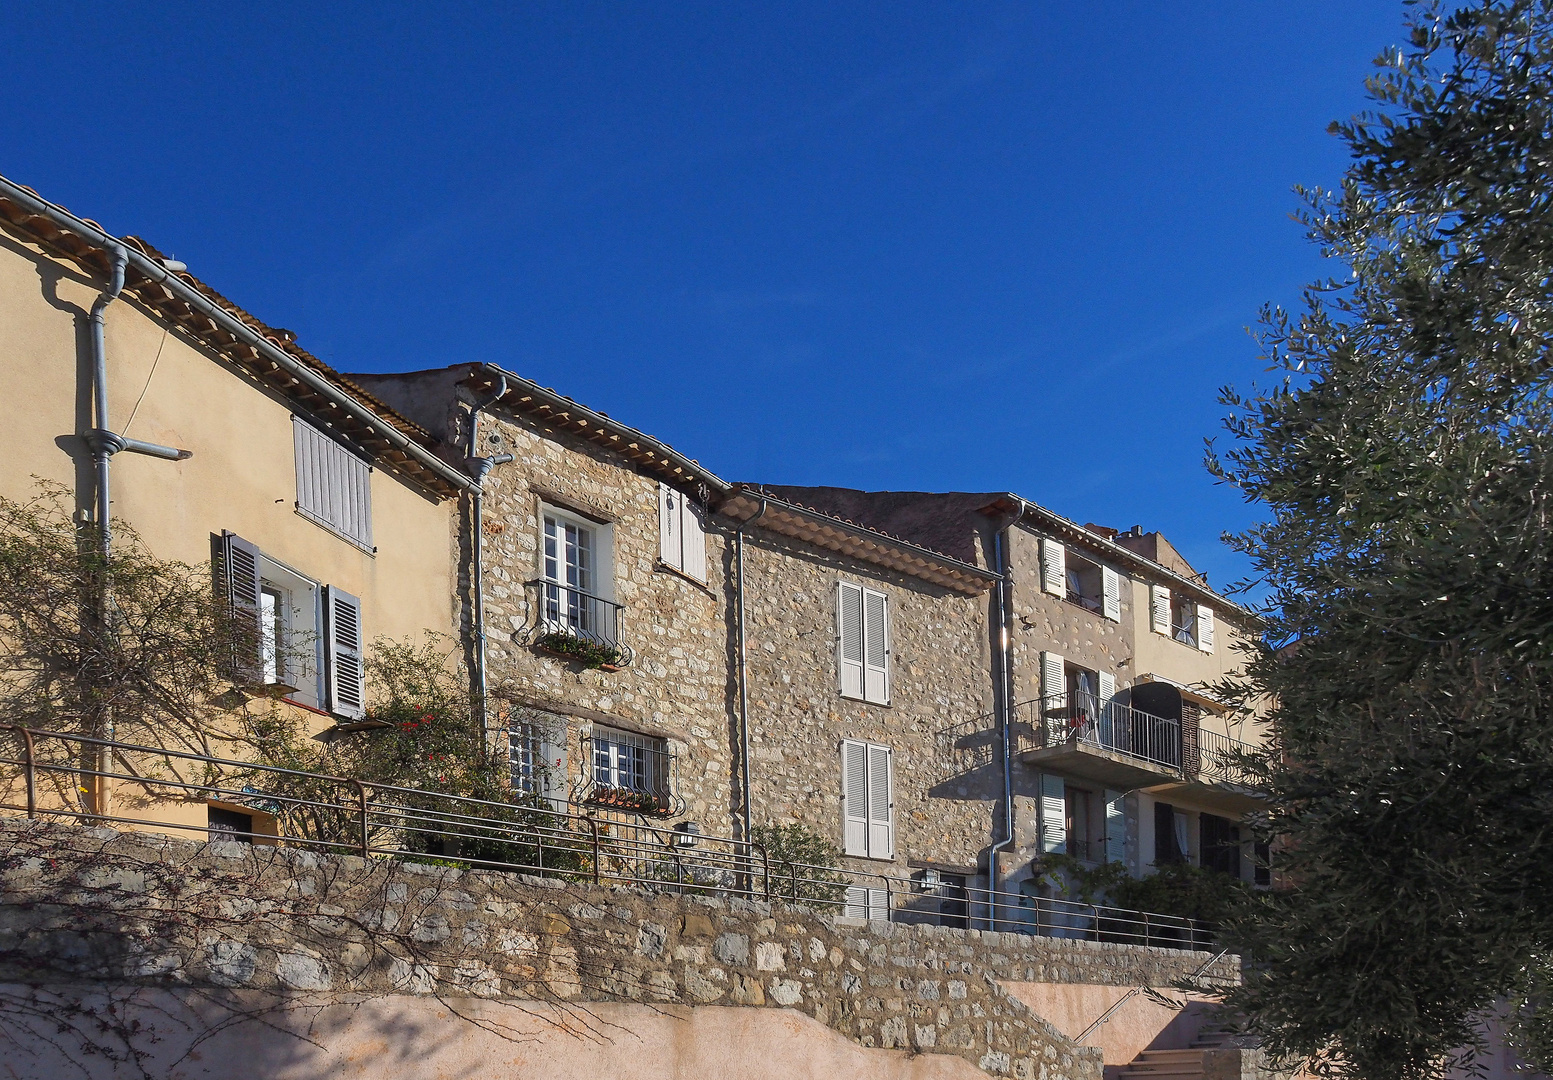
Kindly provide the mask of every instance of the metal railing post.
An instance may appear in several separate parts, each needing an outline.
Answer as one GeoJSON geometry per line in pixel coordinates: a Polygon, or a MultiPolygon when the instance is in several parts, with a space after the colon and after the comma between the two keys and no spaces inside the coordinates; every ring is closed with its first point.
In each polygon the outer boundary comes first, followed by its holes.
{"type": "Polygon", "coordinates": [[[356,789],[359,811],[359,825],[360,829],[359,846],[361,857],[365,859],[370,857],[370,851],[368,805],[365,787],[359,780],[352,779],[348,781],[356,789]]]}
{"type": "Polygon", "coordinates": [[[22,726],[19,730],[23,740],[25,763],[25,774],[27,813],[29,819],[36,819],[36,795],[35,750],[32,731],[22,726]]]}
{"type": "Polygon", "coordinates": [[[600,869],[601,853],[598,821],[589,815],[584,818],[589,824],[591,833],[592,863],[592,879],[595,886],[600,885],[600,869]]]}

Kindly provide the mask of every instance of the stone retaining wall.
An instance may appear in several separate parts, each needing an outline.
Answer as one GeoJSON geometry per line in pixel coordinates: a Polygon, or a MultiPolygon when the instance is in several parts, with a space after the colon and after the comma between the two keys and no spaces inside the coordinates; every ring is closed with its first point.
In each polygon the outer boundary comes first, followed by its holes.
{"type": "MultiPolygon", "coordinates": [[[[1166,984],[1195,970],[1203,954],[952,929],[831,919],[804,908],[712,896],[679,896],[440,866],[229,843],[193,844],[160,836],[9,820],[0,823],[0,982],[37,985],[96,983],[149,986],[238,988],[283,997],[290,994],[350,996],[407,995],[537,1002],[585,1015],[589,1002],[797,1009],[863,1046],[959,1056],[991,1074],[1046,1080],[1099,1080],[1099,1052],[1077,1046],[1007,993],[999,980],[1166,984]]],[[[1215,976],[1233,980],[1239,970],[1232,957],[1218,963],[1215,976]]]]}

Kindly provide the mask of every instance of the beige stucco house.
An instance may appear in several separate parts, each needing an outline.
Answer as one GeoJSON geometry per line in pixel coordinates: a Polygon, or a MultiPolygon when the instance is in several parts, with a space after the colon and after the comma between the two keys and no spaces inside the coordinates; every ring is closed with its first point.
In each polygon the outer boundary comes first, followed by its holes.
{"type": "MultiPolygon", "coordinates": [[[[192,564],[211,563],[237,609],[257,621],[255,655],[238,658],[238,678],[257,694],[271,693],[315,729],[361,717],[370,694],[361,665],[374,639],[458,633],[454,606],[456,555],[447,542],[463,494],[475,486],[469,475],[435,455],[435,440],[302,349],[289,332],[264,325],[139,238],[116,236],[0,178],[0,424],[7,433],[0,492],[19,502],[34,496],[38,479],[61,485],[72,495],[75,517],[98,533],[131,527],[153,555],[192,564]]],[[[191,804],[183,809],[191,824],[204,825],[207,806],[191,804]]],[[[252,811],[212,805],[211,822],[252,811]]]]}

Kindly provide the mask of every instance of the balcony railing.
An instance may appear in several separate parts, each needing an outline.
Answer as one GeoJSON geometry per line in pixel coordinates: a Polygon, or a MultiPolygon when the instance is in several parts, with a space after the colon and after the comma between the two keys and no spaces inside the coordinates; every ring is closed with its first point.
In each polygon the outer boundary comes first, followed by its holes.
{"type": "Polygon", "coordinates": [[[632,650],[621,641],[620,618],[623,606],[571,586],[543,579],[527,582],[530,604],[529,643],[537,648],[607,670],[629,665],[634,657],[632,650]]]}
{"type": "Polygon", "coordinates": [[[1198,734],[1199,742],[1199,753],[1198,776],[1248,787],[1256,785],[1258,778],[1246,758],[1255,755],[1255,748],[1245,742],[1208,730],[1200,730],[1198,734]]]}
{"type": "Polygon", "coordinates": [[[1179,772],[1181,768],[1181,737],[1179,721],[1156,716],[1133,708],[1114,699],[1102,699],[1093,693],[1075,692],[1036,699],[1016,706],[1016,731],[1021,740],[1029,740],[1028,748],[1051,747],[1074,741],[1179,772]]]}
{"type": "Polygon", "coordinates": [[[0,810],[63,823],[113,825],[219,842],[239,841],[362,856],[461,864],[474,869],[524,872],[580,883],[623,883],[675,893],[746,896],[795,902],[835,915],[1173,948],[1212,949],[1212,928],[1189,918],[967,886],[934,885],[890,875],[772,859],[760,844],[652,825],[557,811],[541,801],[507,804],[67,734],[0,725],[0,810]],[[191,823],[186,810],[189,801],[210,801],[248,808],[256,815],[252,831],[191,823]],[[108,786],[138,792],[131,815],[116,813],[102,793],[108,786]],[[274,824],[260,832],[257,814],[274,824]]]}

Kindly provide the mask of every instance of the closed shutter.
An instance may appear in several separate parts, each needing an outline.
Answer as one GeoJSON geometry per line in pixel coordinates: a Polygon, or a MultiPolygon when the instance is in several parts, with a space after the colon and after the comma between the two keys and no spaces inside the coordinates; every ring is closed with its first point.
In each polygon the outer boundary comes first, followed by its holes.
{"type": "Polygon", "coordinates": [[[1040,657],[1041,696],[1046,709],[1066,707],[1066,693],[1064,660],[1061,655],[1043,651],[1040,657]]]}
{"type": "Polygon", "coordinates": [[[893,812],[893,772],[892,751],[885,747],[870,744],[867,748],[868,774],[868,855],[873,858],[894,858],[893,812]]]}
{"type": "Polygon", "coordinates": [[[879,704],[889,704],[889,648],[888,603],[884,594],[866,588],[862,590],[864,613],[864,699],[879,704]]]}
{"type": "Polygon", "coordinates": [[[259,564],[260,552],[257,546],[229,532],[222,532],[219,543],[219,570],[232,621],[233,643],[233,667],[235,680],[246,685],[256,685],[262,681],[261,629],[260,625],[261,587],[259,564]]]}
{"type": "Polygon", "coordinates": [[[663,563],[677,569],[683,569],[680,504],[682,496],[667,484],[659,483],[660,558],[663,563]]]}
{"type": "Polygon", "coordinates": [[[679,494],[678,500],[681,507],[681,534],[683,549],[683,572],[698,581],[706,582],[707,574],[707,555],[703,509],[689,498],[679,494]]]}
{"type": "Polygon", "coordinates": [[[1040,848],[1043,853],[1062,853],[1066,851],[1066,804],[1065,783],[1062,777],[1044,772],[1041,776],[1040,848]]]}
{"type": "Polygon", "coordinates": [[[1120,575],[1114,570],[1108,567],[1101,567],[1102,578],[1103,614],[1106,619],[1119,622],[1121,618],[1121,582],[1120,575]]]}
{"type": "Polygon", "coordinates": [[[359,599],[334,586],[325,586],[326,635],[328,670],[329,710],[336,715],[349,719],[362,719],[365,715],[365,682],[360,603],[359,599]]]}
{"type": "Polygon", "coordinates": [[[1126,825],[1125,804],[1125,794],[1107,789],[1105,798],[1106,862],[1125,862],[1126,825]]]}
{"type": "Polygon", "coordinates": [[[1065,596],[1067,589],[1066,578],[1065,549],[1061,543],[1048,538],[1041,538],[1040,543],[1041,578],[1043,591],[1060,596],[1065,596]]]}
{"type": "Polygon", "coordinates": [[[864,698],[863,629],[863,589],[859,586],[845,581],[838,583],[838,659],[842,697],[864,698]]]}
{"type": "Polygon", "coordinates": [[[373,545],[371,505],[371,467],[345,447],[298,417],[293,417],[295,465],[297,484],[297,508],[304,515],[370,551],[373,545]]]}
{"type": "Polygon", "coordinates": [[[887,921],[889,917],[889,895],[887,890],[857,886],[848,886],[845,893],[844,911],[845,917],[877,921],[887,921]]]}
{"type": "Polygon", "coordinates": [[[844,832],[844,854],[865,857],[868,853],[869,813],[868,744],[852,740],[844,740],[842,744],[842,776],[844,832]]]}
{"type": "Polygon", "coordinates": [[[1197,605],[1197,624],[1198,648],[1205,653],[1210,653],[1214,651],[1215,632],[1214,611],[1207,606],[1197,605]]]}
{"type": "Polygon", "coordinates": [[[1150,611],[1152,632],[1169,636],[1171,629],[1171,610],[1170,589],[1160,585],[1150,585],[1150,611]]]}

